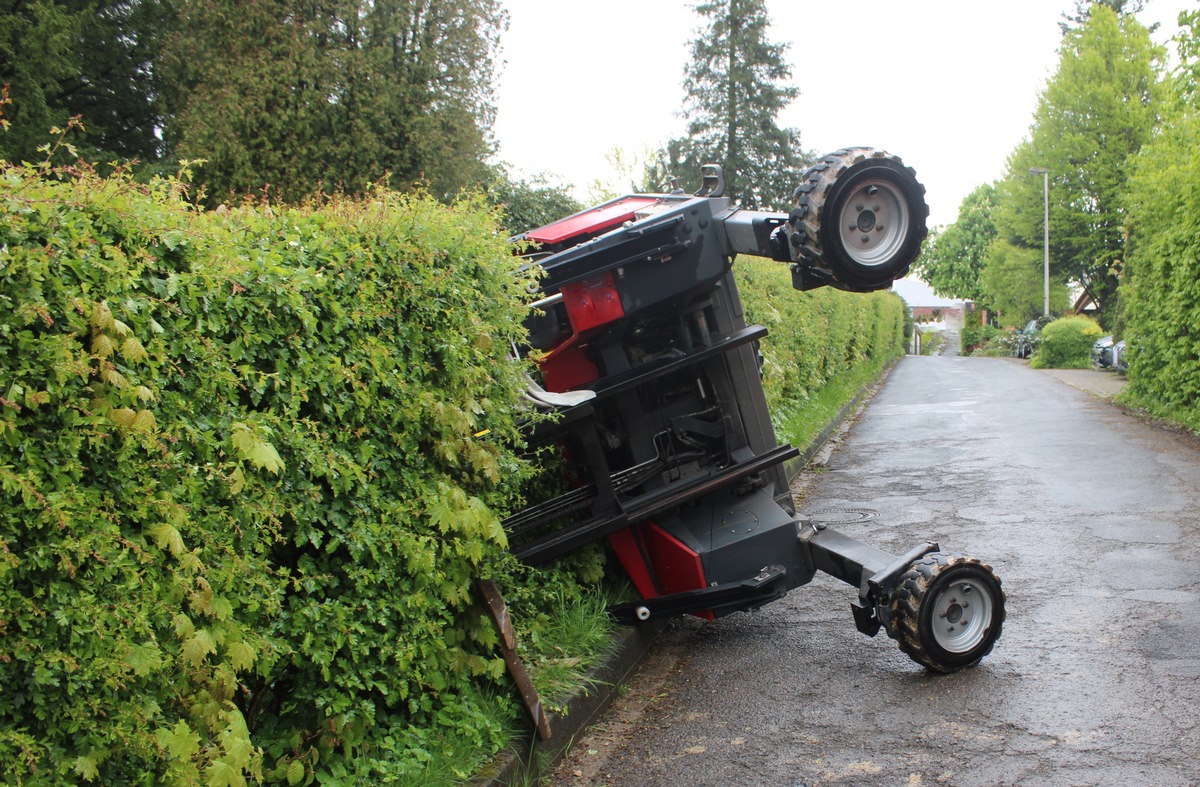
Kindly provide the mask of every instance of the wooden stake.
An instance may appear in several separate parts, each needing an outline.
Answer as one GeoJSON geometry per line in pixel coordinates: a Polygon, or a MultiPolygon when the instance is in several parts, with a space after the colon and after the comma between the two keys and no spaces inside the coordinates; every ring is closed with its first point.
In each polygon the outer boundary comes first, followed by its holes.
{"type": "Polygon", "coordinates": [[[538,739],[544,741],[550,738],[549,723],[542,707],[538,693],[517,653],[516,639],[506,605],[499,590],[491,580],[479,579],[478,584],[501,638],[500,649],[509,671],[515,682],[536,729],[538,739]]]}

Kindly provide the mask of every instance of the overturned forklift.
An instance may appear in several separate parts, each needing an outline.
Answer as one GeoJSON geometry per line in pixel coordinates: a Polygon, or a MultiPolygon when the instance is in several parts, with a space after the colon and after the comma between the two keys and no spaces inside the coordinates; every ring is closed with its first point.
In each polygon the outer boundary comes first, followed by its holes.
{"type": "Polygon", "coordinates": [[[504,521],[515,555],[529,564],[547,561],[593,541],[606,539],[643,599],[611,610],[620,621],[630,623],[690,613],[710,618],[760,607],[825,572],[857,588],[851,609],[858,630],[873,637],[882,627],[913,660],[936,672],[952,672],[976,663],[994,647],[1005,617],[1002,585],[989,566],[925,542],[898,556],[864,544],[795,511],[783,463],[799,455],[797,448],[777,444],[762,388],[758,347],[767,329],[746,323],[732,269],[737,254],[757,255],[789,264],[796,290],[828,286],[858,293],[884,289],[906,273],[928,231],[924,188],[901,159],[871,148],[852,148],[833,152],[803,173],[790,215],[740,210],[726,198],[719,168],[706,168],[700,192],[627,195],[521,235],[535,250],[528,258],[544,271],[528,320],[528,348],[537,360],[542,381],[530,383],[530,399],[555,417],[532,422],[526,435],[531,448],[555,446],[578,477],[570,491],[532,504],[504,521]]]}

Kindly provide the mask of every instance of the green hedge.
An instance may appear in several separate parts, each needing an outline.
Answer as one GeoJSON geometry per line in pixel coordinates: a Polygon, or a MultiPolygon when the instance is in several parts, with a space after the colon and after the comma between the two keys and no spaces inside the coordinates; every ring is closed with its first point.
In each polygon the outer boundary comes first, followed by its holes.
{"type": "Polygon", "coordinates": [[[1034,368],[1089,368],[1091,364],[1091,351],[1094,343],[1104,335],[1104,331],[1093,319],[1082,316],[1066,316],[1049,323],[1042,329],[1038,346],[1030,360],[1030,366],[1034,368]]]}
{"type": "Polygon", "coordinates": [[[29,168],[5,167],[0,178],[0,669],[0,782],[13,785],[70,782],[238,784],[248,780],[371,783],[418,772],[438,742],[424,732],[433,726],[488,752],[504,738],[494,708],[481,707],[479,685],[509,692],[492,625],[472,602],[473,577],[509,560],[498,514],[513,505],[527,469],[510,450],[522,370],[506,360],[506,346],[520,331],[524,283],[492,215],[473,203],[446,209],[428,198],[377,194],[368,201],[302,209],[199,213],[188,208],[178,181],[139,187],[123,177],[45,178],[29,168]]]}
{"type": "Polygon", "coordinates": [[[828,287],[801,293],[793,288],[788,266],[762,258],[738,257],[734,267],[748,321],[766,326],[770,332],[761,349],[764,358],[763,383],[777,432],[787,420],[791,409],[801,404],[828,383],[867,364],[881,365],[903,353],[906,308],[902,298],[888,291],[863,294],[842,292],[828,287]]]}
{"type": "Polygon", "coordinates": [[[1185,104],[1174,108],[1159,131],[1134,162],[1127,201],[1129,237],[1124,281],[1121,288],[1128,362],[1129,396],[1134,404],[1195,430],[1200,430],[1200,276],[1200,172],[1200,111],[1185,104]]]}

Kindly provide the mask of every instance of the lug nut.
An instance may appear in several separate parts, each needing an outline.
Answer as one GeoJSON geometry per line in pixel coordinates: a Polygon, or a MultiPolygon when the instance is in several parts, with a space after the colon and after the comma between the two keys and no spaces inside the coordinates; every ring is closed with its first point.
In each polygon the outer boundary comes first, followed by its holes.
{"type": "Polygon", "coordinates": [[[868,242],[869,242],[870,238],[870,236],[866,234],[864,234],[861,239],[863,243],[868,242]]]}
{"type": "Polygon", "coordinates": [[[856,204],[856,210],[860,212],[863,210],[865,206],[861,203],[857,203],[859,204],[856,204]]]}

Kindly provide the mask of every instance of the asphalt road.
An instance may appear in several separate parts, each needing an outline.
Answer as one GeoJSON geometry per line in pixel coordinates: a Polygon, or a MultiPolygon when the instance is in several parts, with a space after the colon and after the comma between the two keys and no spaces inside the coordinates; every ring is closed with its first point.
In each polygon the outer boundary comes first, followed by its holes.
{"type": "Polygon", "coordinates": [[[908,357],[901,362],[828,459],[824,471],[804,474],[797,490],[801,511],[868,509],[879,516],[836,526],[845,533],[898,553],[926,539],[991,563],[1003,581],[1009,615],[997,647],[980,665],[952,675],[929,674],[902,654],[884,634],[870,640],[855,630],[849,610],[853,589],[824,575],[762,610],[706,623],[688,617],[669,628],[635,681],[554,773],[550,784],[655,787],[757,785],[1200,785],[1200,454],[1193,441],[1141,421],[1074,385],[1010,360],[947,357],[908,357]]]}

